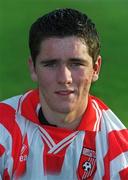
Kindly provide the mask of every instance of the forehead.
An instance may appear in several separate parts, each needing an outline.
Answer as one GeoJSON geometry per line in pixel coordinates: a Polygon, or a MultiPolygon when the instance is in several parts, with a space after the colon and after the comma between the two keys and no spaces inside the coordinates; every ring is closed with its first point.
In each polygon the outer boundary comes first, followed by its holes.
{"type": "Polygon", "coordinates": [[[82,58],[83,60],[84,56],[87,60],[87,58],[91,58],[88,52],[88,48],[84,41],[84,40],[81,39],[77,37],[73,36],[69,37],[60,38],[56,37],[48,38],[42,41],[40,48],[40,51],[38,57],[40,57],[42,59],[54,59],[52,58],[62,59],[77,58],[82,58]]]}

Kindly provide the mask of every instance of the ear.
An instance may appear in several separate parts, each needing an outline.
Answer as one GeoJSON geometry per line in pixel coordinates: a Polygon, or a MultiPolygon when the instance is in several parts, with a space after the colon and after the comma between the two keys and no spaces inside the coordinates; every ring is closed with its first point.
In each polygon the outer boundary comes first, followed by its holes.
{"type": "Polygon", "coordinates": [[[37,81],[37,76],[36,71],[32,58],[30,57],[28,61],[28,64],[30,72],[31,79],[35,82],[37,81]]]}
{"type": "Polygon", "coordinates": [[[92,82],[94,82],[98,80],[101,66],[102,60],[101,56],[98,56],[97,60],[94,65],[93,69],[94,69],[92,78],[92,82]]]}

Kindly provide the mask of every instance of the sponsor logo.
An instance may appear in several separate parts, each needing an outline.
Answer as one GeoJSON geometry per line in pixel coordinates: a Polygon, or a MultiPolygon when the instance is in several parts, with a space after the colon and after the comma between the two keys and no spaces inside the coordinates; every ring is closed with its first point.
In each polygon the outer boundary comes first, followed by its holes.
{"type": "Polygon", "coordinates": [[[23,144],[21,151],[20,157],[19,158],[20,162],[26,161],[27,159],[28,150],[27,145],[23,144]]]}
{"type": "Polygon", "coordinates": [[[27,159],[27,155],[22,156],[22,154],[19,159],[20,161],[20,162],[28,160],[27,159]]]}

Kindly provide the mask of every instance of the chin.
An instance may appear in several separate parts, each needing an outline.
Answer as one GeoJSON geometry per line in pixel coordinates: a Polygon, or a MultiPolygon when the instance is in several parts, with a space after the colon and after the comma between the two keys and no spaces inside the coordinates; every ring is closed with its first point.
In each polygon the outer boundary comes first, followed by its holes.
{"type": "Polygon", "coordinates": [[[73,111],[73,107],[69,106],[70,107],[61,107],[55,108],[55,106],[53,110],[60,113],[71,113],[69,112],[73,111]]]}

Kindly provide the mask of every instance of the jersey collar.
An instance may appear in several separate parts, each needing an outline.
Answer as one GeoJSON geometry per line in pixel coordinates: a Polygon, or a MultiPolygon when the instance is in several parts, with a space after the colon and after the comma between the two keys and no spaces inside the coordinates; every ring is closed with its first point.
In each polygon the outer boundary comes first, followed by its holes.
{"type": "MultiPolygon", "coordinates": [[[[19,113],[27,119],[37,124],[40,124],[38,116],[38,111],[40,106],[39,103],[39,91],[37,88],[36,90],[28,91],[25,95],[21,97],[19,104],[19,108],[18,109],[19,113]]],[[[88,101],[88,105],[86,110],[82,118],[81,122],[78,127],[77,130],[82,131],[99,131],[100,129],[100,119],[101,119],[100,115],[100,111],[101,111],[99,107],[98,107],[98,103],[96,102],[93,97],[89,95],[88,101]],[[93,102],[95,101],[95,103],[93,102]],[[97,105],[95,105],[96,103],[97,105]]]]}

